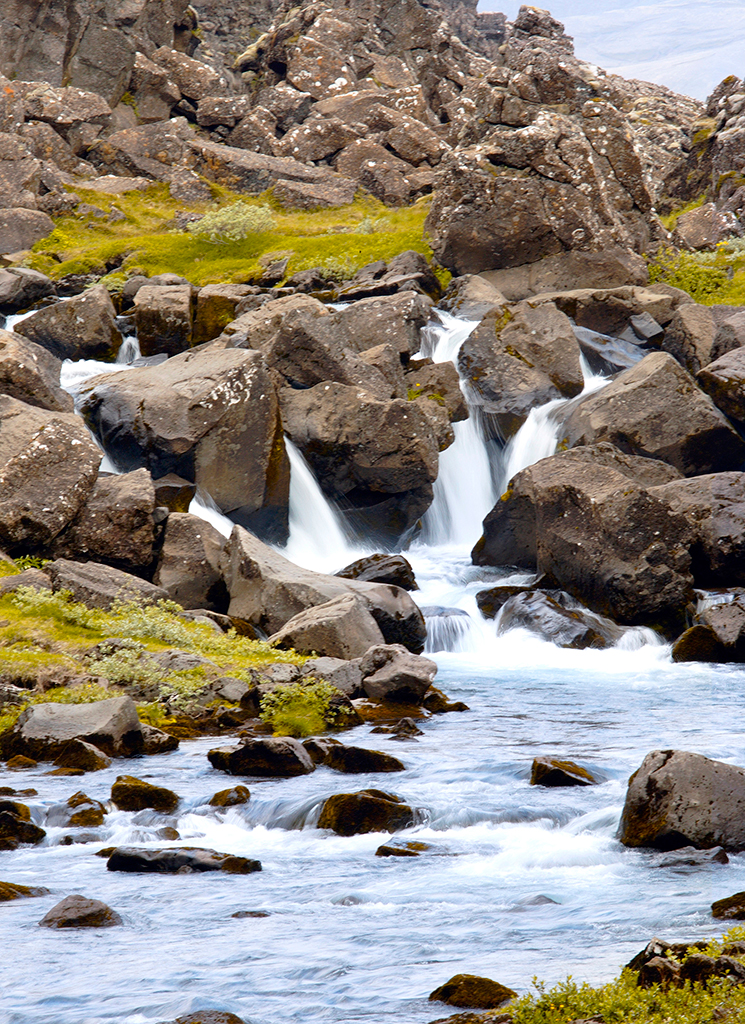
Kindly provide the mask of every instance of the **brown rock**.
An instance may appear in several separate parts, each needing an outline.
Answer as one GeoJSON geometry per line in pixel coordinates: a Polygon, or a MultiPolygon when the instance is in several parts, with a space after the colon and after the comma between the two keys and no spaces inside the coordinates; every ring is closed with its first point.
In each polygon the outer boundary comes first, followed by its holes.
{"type": "Polygon", "coordinates": [[[0,746],[3,756],[10,759],[20,754],[27,758],[32,757],[36,760],[52,760],[58,756],[69,741],[78,738],[94,745],[110,756],[131,756],[142,751],[142,732],[134,703],[129,697],[123,696],[88,704],[70,705],[50,703],[29,706],[21,715],[13,726],[0,737],[0,746]]]}
{"type": "Polygon", "coordinates": [[[53,763],[58,767],[80,769],[85,772],[102,770],[111,766],[111,759],[95,746],[82,740],[75,738],[66,743],[53,763]]]}
{"type": "Polygon", "coordinates": [[[329,746],[326,756],[323,762],[327,767],[343,773],[354,774],[373,772],[396,772],[405,770],[404,764],[398,759],[384,752],[340,744],[334,744],[329,746]]]}
{"type": "Polygon", "coordinates": [[[530,784],[547,787],[559,787],[586,786],[596,784],[596,780],[590,772],[571,761],[548,757],[535,758],[532,765],[530,784]]]}
{"type": "Polygon", "coordinates": [[[112,787],[111,796],[113,802],[120,810],[131,811],[139,811],[147,807],[165,813],[171,813],[178,806],[179,798],[174,792],[166,788],[157,786],[132,776],[119,776],[112,787]]]}
{"type": "Polygon", "coordinates": [[[412,567],[406,558],[402,555],[374,554],[359,559],[334,574],[342,578],[389,584],[411,592],[419,589],[412,567]]]}
{"type": "Polygon", "coordinates": [[[113,567],[92,562],[80,562],[58,558],[46,567],[47,574],[51,580],[53,591],[66,590],[71,592],[75,600],[92,607],[96,607],[108,610],[117,602],[135,602],[145,604],[154,604],[169,597],[166,591],[141,578],[113,567]]]}
{"type": "Polygon", "coordinates": [[[364,790],[357,793],[337,794],[329,798],[324,802],[318,824],[321,829],[327,828],[342,836],[349,836],[363,833],[383,831],[393,832],[402,830],[414,824],[415,814],[411,807],[403,803],[399,797],[376,790],[364,790]]]}
{"type": "Polygon", "coordinates": [[[105,927],[123,924],[122,919],[118,913],[99,900],[92,900],[79,895],[71,895],[64,899],[49,911],[39,923],[42,927],[59,928],[105,927]]]}
{"type": "Polygon", "coordinates": [[[194,289],[188,284],[167,286],[144,285],[137,291],[134,301],[134,312],[136,328],[142,354],[146,356],[164,353],[170,356],[186,351],[192,344],[194,289]]]}
{"type": "Polygon", "coordinates": [[[54,224],[51,218],[42,211],[23,208],[12,208],[8,209],[0,209],[0,254],[21,252],[29,249],[37,242],[49,235],[54,228],[54,224]]]}
{"type": "Polygon", "coordinates": [[[61,362],[46,349],[12,332],[0,330],[0,392],[27,404],[56,412],[73,412],[73,399],[59,386],[61,362]]]}
{"type": "Polygon", "coordinates": [[[186,609],[205,609],[223,613],[228,610],[229,596],[220,571],[220,558],[225,545],[225,539],[217,530],[204,520],[185,512],[174,512],[168,518],[157,569],[154,579],[156,585],[166,590],[170,597],[186,609]]]}
{"type": "Polygon", "coordinates": [[[712,916],[717,919],[732,920],[741,920],[745,919],[745,893],[741,892],[728,897],[713,902],[711,906],[712,916]]]}
{"type": "Polygon", "coordinates": [[[36,845],[42,842],[46,835],[45,831],[33,823],[9,811],[0,811],[0,849],[15,849],[22,844],[36,845]]]}
{"type": "Polygon", "coordinates": [[[96,285],[81,294],[45,307],[34,313],[16,326],[16,332],[48,350],[59,359],[94,359],[113,360],[122,342],[122,337],[115,324],[116,313],[107,289],[102,285],[96,285]]]}
{"type": "Polygon", "coordinates": [[[503,985],[486,978],[464,974],[459,974],[432,992],[429,997],[430,1001],[440,1001],[452,1006],[465,1007],[473,1007],[481,1009],[492,1009],[500,1007],[511,999],[517,997],[517,993],[503,985]]]}
{"type": "Polygon", "coordinates": [[[37,897],[49,894],[50,890],[43,887],[31,887],[17,883],[5,882],[0,882],[0,902],[7,902],[17,899],[37,897]]]}
{"type": "Polygon", "coordinates": [[[348,659],[361,658],[371,646],[382,643],[383,636],[375,620],[362,599],[353,594],[342,594],[325,603],[305,609],[294,616],[277,632],[269,637],[269,643],[279,648],[293,649],[302,654],[316,654],[326,657],[348,659]]]}
{"type": "Polygon", "coordinates": [[[239,785],[235,787],[220,791],[214,794],[209,802],[210,806],[225,808],[245,804],[249,801],[250,793],[247,787],[239,785]]]}
{"type": "Polygon", "coordinates": [[[208,759],[213,767],[234,775],[269,777],[289,777],[311,773],[315,767],[309,755],[298,741],[289,737],[270,737],[245,741],[240,747],[232,749],[216,749],[208,752],[208,759]]]}

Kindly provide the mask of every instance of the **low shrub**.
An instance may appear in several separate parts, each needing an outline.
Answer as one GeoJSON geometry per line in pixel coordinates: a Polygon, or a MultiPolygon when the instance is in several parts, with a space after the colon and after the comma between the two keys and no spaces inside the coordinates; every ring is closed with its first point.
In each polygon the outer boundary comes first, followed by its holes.
{"type": "Polygon", "coordinates": [[[240,241],[252,234],[266,233],[276,229],[276,221],[270,208],[266,205],[249,205],[240,201],[209,212],[197,221],[189,224],[187,231],[214,244],[240,241]]]}
{"type": "Polygon", "coordinates": [[[337,688],[324,680],[317,680],[309,676],[307,681],[277,686],[274,690],[262,697],[260,704],[261,709],[260,714],[261,719],[271,725],[275,735],[301,738],[320,733],[335,725],[340,715],[346,714],[346,707],[336,708],[333,704],[333,699],[339,695],[337,688]]]}

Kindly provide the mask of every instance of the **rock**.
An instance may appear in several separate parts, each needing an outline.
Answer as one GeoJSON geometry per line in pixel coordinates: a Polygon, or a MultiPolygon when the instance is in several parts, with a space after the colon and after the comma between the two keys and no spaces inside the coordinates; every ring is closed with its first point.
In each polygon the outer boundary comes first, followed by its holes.
{"type": "Polygon", "coordinates": [[[46,832],[35,824],[10,810],[0,810],[0,850],[13,850],[22,844],[37,845],[45,838],[46,832]]]}
{"type": "Polygon", "coordinates": [[[652,958],[641,967],[637,981],[638,987],[646,989],[658,985],[664,990],[673,987],[678,987],[680,980],[680,964],[665,957],[657,956],[652,958]]]}
{"type": "Polygon", "coordinates": [[[688,957],[681,967],[680,974],[681,987],[688,981],[692,986],[700,985],[705,987],[711,978],[727,978],[732,985],[745,985],[745,966],[740,961],[728,956],[711,957],[699,954],[695,954],[688,957]]]}
{"type": "Polygon", "coordinates": [[[696,378],[701,388],[712,400],[718,408],[737,423],[741,425],[745,424],[745,349],[735,348],[705,366],[697,373],[696,378]]]}
{"type": "Polygon", "coordinates": [[[334,574],[342,578],[355,579],[370,582],[389,584],[410,591],[419,589],[412,567],[406,558],[402,555],[372,554],[359,559],[334,574]]]}
{"type": "Polygon", "coordinates": [[[686,630],[674,643],[672,651],[673,662],[701,661],[719,663],[742,663],[745,659],[745,598],[739,594],[732,602],[716,604],[697,615],[697,622],[686,630]]]}
{"type": "Polygon", "coordinates": [[[51,891],[43,887],[31,887],[17,883],[7,882],[0,882],[0,902],[7,902],[18,899],[38,897],[48,895],[51,891]]]}
{"type": "Polygon", "coordinates": [[[462,712],[470,710],[469,706],[460,701],[452,702],[437,688],[431,687],[425,696],[422,702],[422,707],[432,714],[440,714],[454,712],[462,712]]]}
{"type": "Polygon", "coordinates": [[[164,813],[171,813],[178,806],[179,798],[174,792],[166,788],[153,785],[145,781],[132,776],[119,776],[112,787],[111,798],[119,810],[130,811],[138,811],[148,807],[164,813]]]}
{"type": "Polygon", "coordinates": [[[166,71],[170,80],[174,82],[184,97],[198,102],[209,96],[221,96],[228,92],[228,81],[212,67],[183,53],[162,45],[149,55],[151,61],[166,71]]]}
{"type": "MultiPolygon", "coordinates": [[[[348,306],[332,315],[343,333],[345,343],[356,351],[361,353],[381,343],[388,343],[406,361],[420,349],[420,332],[429,320],[431,309],[431,299],[415,291],[403,290],[391,295],[395,287],[385,283],[385,273],[365,287],[359,280],[359,274],[353,279],[359,283],[348,286],[356,291],[369,291],[373,285],[374,294],[368,298],[359,297],[348,306]]],[[[430,272],[426,262],[423,269],[417,265],[417,273],[430,272]]]]}
{"type": "Polygon", "coordinates": [[[398,759],[386,753],[369,749],[339,744],[334,744],[329,747],[326,755],[322,763],[332,769],[343,773],[396,772],[405,770],[404,764],[398,759]]]}
{"type": "Polygon", "coordinates": [[[49,235],[54,229],[54,224],[51,218],[43,211],[21,208],[12,208],[8,209],[0,209],[0,254],[9,254],[29,250],[37,242],[49,235]]]}
{"type": "Polygon", "coordinates": [[[415,812],[398,797],[378,790],[364,790],[359,792],[337,794],[325,800],[323,805],[318,823],[318,828],[331,830],[339,835],[348,836],[371,832],[395,832],[412,826],[415,822],[415,812]]]}
{"type": "Polygon", "coordinates": [[[65,590],[72,592],[73,599],[89,606],[109,610],[117,602],[136,602],[144,604],[153,604],[161,600],[168,599],[168,592],[138,577],[115,568],[91,562],[84,563],[58,558],[45,567],[54,591],[65,590]]]}
{"type": "Polygon", "coordinates": [[[341,151],[335,158],[335,167],[340,174],[355,181],[387,206],[400,206],[408,203],[417,190],[411,172],[411,166],[377,143],[364,139],[357,139],[341,151]]]}
{"type": "Polygon", "coordinates": [[[9,576],[0,577],[0,595],[12,593],[20,587],[28,586],[37,590],[47,590],[51,591],[51,584],[47,575],[40,570],[34,569],[29,569],[9,576]]]}
{"type": "Polygon", "coordinates": [[[220,558],[226,540],[213,526],[202,519],[185,512],[173,512],[168,518],[157,569],[154,578],[156,585],[163,588],[172,599],[187,609],[207,609],[222,613],[227,612],[229,596],[220,572],[220,558]]]}
{"type": "Polygon", "coordinates": [[[530,784],[547,787],[561,787],[584,786],[596,784],[596,780],[590,772],[571,761],[548,757],[534,758],[532,766],[530,784]]]}
{"type": "Polygon", "coordinates": [[[335,500],[342,499],[356,510],[354,518],[384,539],[399,538],[417,522],[432,500],[432,484],[437,474],[437,444],[427,418],[415,404],[399,400],[381,401],[361,390],[334,383],[324,383],[303,391],[286,391],[282,396],[282,416],[286,431],[308,461],[325,493],[335,500]]]}
{"type": "Polygon", "coordinates": [[[16,331],[49,351],[59,359],[80,359],[113,360],[122,342],[122,336],[116,326],[116,312],[107,289],[102,285],[96,285],[78,295],[42,308],[16,325],[16,331]]]}
{"type": "MultiPolygon", "coordinates": [[[[189,1013],[181,1016],[169,1024],[246,1024],[245,1020],[229,1012],[217,1010],[203,1010],[193,1013],[189,1013]]],[[[249,916],[255,916],[259,917],[270,916],[261,912],[245,912],[249,916]]],[[[241,916],[242,912],[231,916],[241,916]]]]}
{"type": "Polygon", "coordinates": [[[593,614],[559,590],[551,594],[535,591],[531,593],[520,593],[510,597],[502,606],[498,626],[498,636],[513,629],[523,628],[563,648],[576,649],[604,649],[614,646],[624,634],[624,630],[609,619],[593,614]]]}
{"type": "Polygon", "coordinates": [[[503,985],[490,979],[466,974],[460,974],[455,976],[443,985],[434,990],[429,997],[430,1001],[438,1001],[459,1007],[473,1007],[481,1009],[494,1009],[501,1006],[513,998],[517,998],[517,993],[503,985]]]}
{"type": "Polygon", "coordinates": [[[209,801],[210,806],[223,808],[241,805],[248,803],[251,794],[246,786],[239,786],[220,791],[214,794],[209,801]]]}
{"type": "MultiPolygon", "coordinates": [[[[556,291],[568,291],[574,289],[611,289],[626,286],[645,286],[648,282],[648,272],[643,258],[625,249],[609,249],[601,252],[587,252],[571,250],[542,258],[535,262],[499,270],[488,271],[471,280],[483,281],[486,285],[509,302],[516,302],[534,296],[556,291]]],[[[501,304],[498,300],[493,305],[501,304]]],[[[462,312],[458,315],[468,315],[462,312]]]]}
{"type": "Polygon", "coordinates": [[[64,746],[53,762],[57,767],[81,769],[86,772],[102,770],[111,766],[111,759],[95,746],[78,738],[70,739],[64,746]]]}
{"type": "Polygon", "coordinates": [[[401,841],[399,840],[379,846],[375,853],[375,857],[419,857],[422,853],[432,848],[429,844],[413,841],[401,841]]]}
{"type": "Polygon", "coordinates": [[[686,846],[704,849],[720,846],[731,853],[745,849],[745,770],[688,751],[658,750],[647,755],[639,769],[631,776],[619,830],[619,839],[626,846],[671,850],[686,846]]]}
{"type": "Polygon", "coordinates": [[[693,541],[690,550],[692,572],[696,586],[712,588],[745,585],[745,477],[740,471],[691,477],[651,488],[650,492],[667,501],[675,512],[684,516],[691,526],[693,541]]]}
{"type": "Polygon", "coordinates": [[[459,374],[451,362],[437,363],[417,359],[410,362],[405,375],[405,380],[409,395],[422,404],[424,399],[432,405],[438,406],[447,412],[448,419],[452,422],[462,421],[468,418],[469,412],[460,384],[459,374]]]}
{"type": "Polygon", "coordinates": [[[134,312],[136,329],[142,355],[147,356],[163,353],[170,356],[183,352],[189,348],[192,342],[194,303],[194,290],[190,284],[163,286],[144,285],[137,291],[134,301],[134,312]]]}
{"type": "Polygon", "coordinates": [[[47,276],[37,271],[21,267],[8,267],[0,271],[0,312],[11,313],[27,309],[41,299],[56,295],[56,286],[47,276]]]}
{"type": "Polygon", "coordinates": [[[437,665],[429,659],[413,655],[400,645],[379,645],[370,648],[364,656],[360,665],[363,692],[371,699],[380,702],[390,701],[420,705],[437,672],[437,665]]]}
{"type": "Polygon", "coordinates": [[[325,603],[304,610],[295,615],[276,633],[269,637],[270,644],[281,648],[293,649],[302,654],[318,653],[322,656],[334,658],[359,658],[372,646],[380,643],[383,639],[381,631],[362,599],[352,594],[342,594],[325,603]]]}
{"type": "Polygon", "coordinates": [[[728,897],[713,902],[711,906],[712,915],[715,919],[732,920],[741,920],[745,919],[745,893],[741,892],[728,897]]]}
{"type": "Polygon", "coordinates": [[[156,478],[173,472],[205,489],[226,515],[279,543],[286,539],[289,492],[289,463],[285,452],[276,391],[260,353],[234,350],[202,350],[174,356],[160,366],[136,368],[95,378],[83,389],[81,410],[86,422],[121,469],[130,470],[146,466],[156,478]],[[239,447],[233,442],[237,435],[244,439],[239,447]]]}
{"type": "Polygon", "coordinates": [[[249,623],[270,635],[283,627],[293,616],[304,609],[325,603],[340,595],[351,593],[363,598],[387,643],[402,643],[415,651],[422,651],[426,637],[426,629],[421,612],[405,591],[387,585],[345,580],[312,572],[298,567],[241,528],[235,527],[223,555],[222,571],[231,599],[228,613],[232,619],[249,623]]]}
{"type": "Polygon", "coordinates": [[[634,286],[594,289],[575,289],[559,292],[550,292],[538,297],[540,302],[552,302],[579,326],[611,336],[625,335],[635,344],[647,344],[650,338],[649,329],[655,339],[672,320],[677,309],[693,300],[686,293],[667,285],[657,283],[647,288],[634,286]],[[632,323],[637,323],[640,333],[633,329],[629,336],[626,331],[632,323]],[[652,325],[648,318],[654,321],[656,326],[652,325]]]}
{"type": "Polygon", "coordinates": [[[534,306],[527,302],[512,308],[500,307],[489,313],[463,343],[458,358],[459,371],[468,381],[471,400],[476,402],[494,423],[499,436],[506,439],[513,435],[526,419],[532,407],[560,397],[574,397],[582,391],[583,377],[580,365],[580,349],[569,318],[550,303],[534,306]]]}
{"type": "Polygon", "coordinates": [[[0,392],[27,404],[51,411],[71,413],[73,409],[73,400],[59,385],[61,362],[45,349],[12,332],[0,330],[0,392]]]}
{"type": "Polygon", "coordinates": [[[289,777],[306,774],[314,770],[314,764],[300,742],[289,737],[270,737],[246,740],[240,747],[231,749],[225,748],[208,751],[208,759],[214,768],[235,775],[267,777],[289,777]]]}
{"type": "Polygon", "coordinates": [[[35,769],[37,766],[37,761],[22,755],[15,755],[7,759],[6,767],[11,770],[35,769]]]}
{"type": "Polygon", "coordinates": [[[171,752],[179,747],[179,742],[178,738],[154,727],[146,723],[142,723],[143,747],[143,754],[148,755],[158,754],[171,752]]]}
{"type": "Polygon", "coordinates": [[[107,870],[136,873],[186,874],[210,871],[221,871],[231,874],[246,874],[261,871],[261,865],[259,861],[216,852],[208,849],[188,847],[161,849],[140,849],[132,847],[117,847],[111,853],[107,862],[107,870]]]}
{"type": "Polygon", "coordinates": [[[667,353],[651,353],[635,366],[621,374],[608,386],[578,401],[562,428],[562,442],[570,447],[607,441],[628,452],[666,461],[687,476],[723,471],[740,464],[745,456],[745,444],[707,396],[697,389],[690,375],[667,353]]]}
{"type": "Polygon", "coordinates": [[[488,619],[496,619],[501,609],[510,598],[523,594],[531,594],[540,588],[555,589],[555,581],[547,579],[544,575],[537,578],[535,583],[525,584],[510,584],[498,585],[476,593],[476,601],[481,614],[488,619]]]}
{"type": "Polygon", "coordinates": [[[326,680],[351,699],[360,696],[361,690],[361,678],[360,663],[358,659],[345,660],[327,657],[308,659],[301,667],[302,676],[326,680]]]}
{"type": "Polygon", "coordinates": [[[252,287],[245,285],[221,283],[204,286],[198,291],[192,333],[192,343],[196,345],[212,340],[220,335],[223,330],[236,316],[236,308],[241,300],[252,294],[252,287]]]}
{"type": "Polygon", "coordinates": [[[141,469],[129,473],[99,478],[80,513],[65,531],[54,540],[53,552],[56,556],[74,560],[102,563],[127,572],[146,574],[151,568],[155,553],[156,531],[154,516],[156,501],[153,483],[147,470],[141,469]]]}
{"type": "Polygon", "coordinates": [[[44,547],[78,515],[94,485],[102,455],[77,418],[71,414],[46,412],[11,398],[0,396],[0,421],[2,432],[0,443],[0,542],[8,551],[22,550],[26,552],[44,547]],[[50,480],[54,480],[54,487],[50,493],[50,480]]]}
{"type": "Polygon", "coordinates": [[[551,575],[561,588],[595,612],[627,625],[658,623],[665,629],[678,627],[691,593],[690,558],[691,529],[686,520],[645,486],[669,479],[669,468],[652,460],[624,456],[610,446],[600,445],[557,453],[519,473],[484,521],[484,534],[471,553],[475,564],[519,565],[551,575]]]}
{"type": "Polygon", "coordinates": [[[718,325],[711,345],[710,354],[711,361],[715,361],[727,353],[742,346],[745,342],[745,312],[740,312],[729,317],[718,325]]]}
{"type": "Polygon", "coordinates": [[[47,814],[46,824],[50,826],[95,828],[103,824],[106,812],[104,805],[98,801],[90,798],[84,792],[80,791],[71,796],[64,804],[51,807],[47,814]]]}
{"type": "Polygon", "coordinates": [[[46,914],[39,923],[42,927],[59,928],[107,927],[123,924],[122,919],[118,913],[99,900],[89,899],[79,895],[71,895],[62,900],[46,914]]]}
{"type": "Polygon", "coordinates": [[[342,744],[337,740],[331,737],[313,737],[303,741],[303,746],[313,761],[314,765],[323,764],[325,761],[332,746],[336,745],[341,746],[342,744]]]}
{"type": "Polygon", "coordinates": [[[663,349],[671,354],[689,373],[694,374],[711,362],[712,357],[711,352],[716,329],[714,317],[711,307],[691,303],[679,306],[666,328],[662,342],[663,349]]]}
{"type": "Polygon", "coordinates": [[[136,53],[128,90],[133,98],[139,124],[162,121],[169,117],[172,109],[181,100],[181,93],[166,71],[150,60],[142,53],[136,53]]]}
{"type": "Polygon", "coordinates": [[[170,512],[187,513],[192,500],[196,492],[196,485],[174,474],[169,474],[159,478],[154,482],[156,506],[168,508],[170,512]]]}
{"type": "Polygon", "coordinates": [[[8,759],[21,755],[38,760],[52,760],[59,756],[70,740],[81,739],[100,749],[111,757],[132,756],[141,752],[143,743],[141,729],[134,702],[130,697],[122,696],[87,704],[71,705],[52,703],[28,706],[12,727],[0,736],[0,747],[3,757],[8,759]]]}
{"type": "Polygon", "coordinates": [[[679,247],[695,251],[708,250],[715,250],[718,243],[724,239],[741,233],[742,229],[736,216],[732,212],[718,210],[713,203],[705,203],[701,206],[678,216],[673,234],[674,243],[679,247]]]}

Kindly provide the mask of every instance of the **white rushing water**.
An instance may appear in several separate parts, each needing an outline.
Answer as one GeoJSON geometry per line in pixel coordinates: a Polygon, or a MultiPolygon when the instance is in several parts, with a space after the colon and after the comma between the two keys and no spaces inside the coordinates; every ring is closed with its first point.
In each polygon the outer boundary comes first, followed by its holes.
{"type": "MultiPolygon", "coordinates": [[[[2,880],[49,887],[49,896],[1,905],[4,947],[12,958],[12,976],[0,990],[0,1020],[6,1024],[155,1024],[205,1007],[234,1012],[252,1024],[425,1024],[449,1012],[428,1002],[428,993],[458,972],[487,975],[524,992],[535,974],[552,984],[568,975],[595,983],[608,979],[654,935],[675,942],[721,933],[708,911],[711,901],[745,888],[745,855],[732,856],[728,865],[690,866],[678,855],[624,849],[615,838],[628,777],[650,749],[676,747],[745,764],[740,722],[745,703],[740,667],[671,664],[668,648],[648,631],[633,630],[612,650],[565,651],[523,629],[502,632],[478,613],[476,593],[495,582],[527,582],[531,576],[471,565],[470,549],[480,533],[482,521],[509,475],[555,450],[560,402],[536,409],[503,451],[486,439],[476,416],[456,426],[456,442],[442,456],[435,501],[420,537],[407,553],[422,589],[412,594],[426,610],[440,688],[471,711],[422,718],[420,738],[400,743],[364,724],[344,736],[345,742],[391,752],[406,765],[400,774],[344,776],[323,767],[302,778],[249,780],[250,803],[222,811],[207,804],[212,793],[240,782],[210,768],[205,752],[231,739],[183,741],[180,751],[136,761],[115,761],[111,768],[75,780],[47,775],[47,767],[3,775],[2,784],[38,792],[23,798],[48,834],[43,846],[2,853],[2,880]],[[345,839],[315,828],[323,799],[368,786],[396,792],[417,811],[418,825],[402,834],[432,846],[419,858],[377,858],[374,850],[389,837],[379,832],[345,839]],[[116,844],[200,846],[261,859],[263,871],[253,875],[146,876],[110,873],[95,851],[116,844]],[[173,815],[111,811],[100,829],[77,830],[49,824],[48,816],[77,789],[106,802],[115,777],[126,772],[174,789],[182,799],[173,815]],[[122,914],[123,927],[75,932],[40,929],[37,921],[64,896],[73,892],[103,900],[122,914]],[[531,761],[542,754],[571,758],[595,773],[600,784],[582,789],[542,789],[529,786],[531,761]],[[163,827],[177,828],[179,840],[163,840],[163,827]]],[[[366,551],[326,499],[300,453],[291,444],[291,538],[283,553],[302,564],[332,572],[366,551]]],[[[423,334],[423,352],[452,360],[473,325],[444,315],[423,334]]],[[[231,523],[203,496],[191,506],[227,533],[231,523]]],[[[585,367],[585,391],[604,382],[585,367]]],[[[68,367],[70,389],[82,374],[68,367]]]]}

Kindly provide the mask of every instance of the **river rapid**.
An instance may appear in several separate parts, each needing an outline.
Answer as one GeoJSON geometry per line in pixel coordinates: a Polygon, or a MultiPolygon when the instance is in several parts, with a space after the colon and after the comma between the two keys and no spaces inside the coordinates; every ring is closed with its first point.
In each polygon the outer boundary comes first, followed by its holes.
{"type": "MultiPolygon", "coordinates": [[[[671,664],[669,648],[649,630],[632,630],[610,651],[563,650],[524,630],[502,631],[478,613],[474,594],[511,570],[473,567],[469,556],[483,517],[515,471],[554,451],[562,402],[536,409],[506,450],[484,440],[477,411],[455,427],[456,441],[442,456],[434,503],[408,552],[422,590],[412,595],[428,611],[429,651],[440,666],[436,684],[471,711],[428,717],[417,740],[398,742],[363,725],[344,735],[345,742],[387,751],[404,760],[406,771],[394,775],[344,776],[322,767],[304,778],[249,781],[250,803],[222,811],[207,805],[212,793],[240,782],[213,769],[205,757],[215,738],[183,742],[175,753],[113,763],[112,768],[77,779],[47,776],[48,766],[21,773],[3,772],[2,784],[39,791],[26,801],[49,835],[42,846],[2,853],[2,880],[49,887],[51,895],[2,906],[4,965],[0,1020],[9,1024],[151,1024],[206,1007],[231,1011],[253,1024],[348,1024],[423,1024],[448,1015],[447,1007],[427,1002],[428,993],[458,972],[486,975],[525,993],[534,975],[552,984],[568,975],[595,983],[610,979],[651,937],[692,940],[722,932],[708,911],[711,901],[745,888],[745,856],[732,856],[729,864],[689,865],[685,854],[627,850],[614,839],[629,777],[650,749],[675,747],[743,765],[743,672],[735,667],[671,664]],[[325,797],[368,787],[393,791],[418,810],[418,824],[401,835],[431,844],[419,858],[375,858],[385,833],[340,838],[315,827],[325,797]],[[182,799],[176,814],[111,812],[89,842],[59,843],[74,831],[50,824],[46,815],[78,788],[105,802],[117,774],[131,773],[173,789],[182,799]],[[109,873],[95,850],[122,844],[203,846],[261,860],[260,874],[156,876],[109,873]],[[124,927],[72,932],[39,929],[38,920],[70,892],[101,899],[122,914],[124,927]],[[595,773],[600,785],[560,790],[529,787],[531,761],[542,754],[571,758],[595,773]],[[167,825],[178,829],[180,840],[164,841],[157,833],[167,825]]],[[[291,534],[285,555],[310,568],[333,572],[367,549],[363,538],[350,538],[300,455],[292,446],[291,534]]],[[[421,353],[451,360],[474,324],[442,314],[423,333],[421,353]]],[[[63,383],[73,392],[80,381],[111,366],[64,364],[63,383]]],[[[225,530],[229,525],[204,497],[191,508],[225,530]]],[[[605,378],[585,365],[586,390],[602,387],[605,378]]]]}

